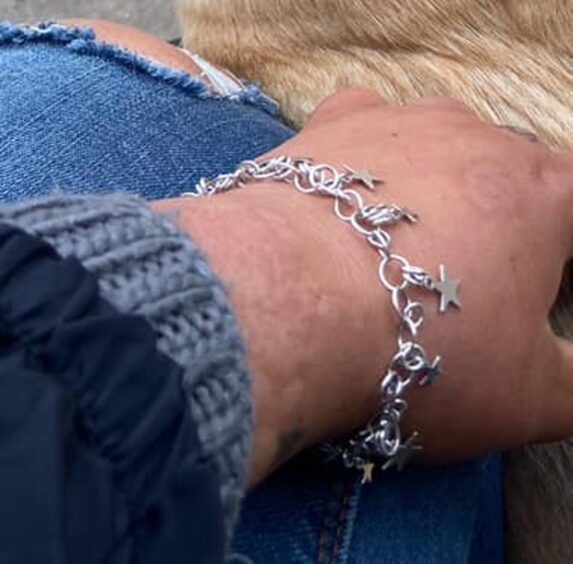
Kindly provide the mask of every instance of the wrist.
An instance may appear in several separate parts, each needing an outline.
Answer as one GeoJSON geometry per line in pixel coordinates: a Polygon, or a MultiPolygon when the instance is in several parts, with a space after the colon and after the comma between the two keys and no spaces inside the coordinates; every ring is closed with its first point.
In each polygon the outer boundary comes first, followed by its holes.
{"type": "Polygon", "coordinates": [[[225,284],[247,344],[248,361],[253,377],[252,392],[256,422],[251,471],[251,483],[258,481],[278,465],[307,446],[335,435],[347,433],[366,422],[377,409],[377,381],[391,351],[392,340],[388,333],[393,327],[388,303],[376,282],[377,257],[355,233],[333,215],[330,203],[318,197],[299,194],[290,187],[276,184],[259,185],[203,199],[189,199],[159,203],[156,207],[178,211],[178,221],[208,256],[212,267],[225,284]]]}
{"type": "Polygon", "coordinates": [[[301,331],[296,325],[304,325],[301,315],[308,311],[308,304],[300,302],[307,296],[294,287],[295,273],[304,270],[299,262],[302,253],[289,220],[276,217],[276,205],[280,199],[285,206],[289,196],[283,189],[270,195],[261,185],[254,190],[231,192],[207,199],[181,199],[154,203],[155,210],[174,214],[177,224],[189,234],[208,257],[211,266],[226,288],[246,344],[248,365],[252,376],[251,393],[255,415],[255,426],[249,475],[251,484],[257,483],[285,458],[306,447],[315,437],[315,428],[303,417],[305,393],[298,378],[292,378],[292,373],[297,371],[298,354],[294,343],[301,331]]]}

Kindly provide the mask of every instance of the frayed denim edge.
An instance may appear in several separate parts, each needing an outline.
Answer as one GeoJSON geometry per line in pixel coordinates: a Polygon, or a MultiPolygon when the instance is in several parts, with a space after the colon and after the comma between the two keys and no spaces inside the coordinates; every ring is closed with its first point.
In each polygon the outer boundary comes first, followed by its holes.
{"type": "Polygon", "coordinates": [[[9,22],[0,22],[0,45],[19,45],[34,42],[43,42],[61,45],[77,53],[94,56],[120,64],[129,68],[138,70],[154,78],[161,80],[190,94],[197,97],[232,101],[248,104],[256,107],[273,116],[277,116],[279,112],[278,104],[274,100],[263,93],[257,84],[246,82],[241,92],[225,95],[215,94],[198,78],[183,71],[175,70],[167,66],[156,63],[131,51],[112,44],[96,40],[96,35],[93,29],[88,27],[67,27],[48,20],[35,26],[20,25],[9,22]]]}

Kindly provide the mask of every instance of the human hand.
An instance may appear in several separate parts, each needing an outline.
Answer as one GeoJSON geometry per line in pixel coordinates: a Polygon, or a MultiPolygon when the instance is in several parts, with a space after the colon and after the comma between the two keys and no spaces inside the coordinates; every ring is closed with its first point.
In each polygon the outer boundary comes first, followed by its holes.
{"type": "MultiPolygon", "coordinates": [[[[421,216],[419,225],[392,227],[393,250],[436,277],[438,264],[445,264],[451,277],[461,280],[462,310],[438,314],[437,298],[421,295],[428,316],[422,339],[426,350],[443,356],[443,372],[432,387],[413,389],[408,398],[410,407],[405,420],[407,428],[421,431],[425,457],[444,459],[460,459],[529,442],[561,438],[573,433],[573,345],[552,335],[547,316],[556,297],[564,265],[571,256],[573,245],[573,156],[557,153],[481,121],[459,102],[446,99],[426,99],[401,108],[387,105],[373,92],[349,91],[329,99],[317,112],[303,132],[272,153],[310,157],[319,162],[370,170],[386,182],[373,194],[364,192],[364,199],[373,203],[392,202],[413,210],[421,216]]],[[[357,372],[353,378],[354,392],[343,390],[354,409],[346,424],[363,425],[377,408],[365,398],[376,398],[377,384],[392,353],[388,340],[388,325],[397,324],[386,314],[379,317],[379,350],[385,353],[369,371],[357,372]]],[[[380,301],[389,301],[389,296],[376,279],[377,256],[373,251],[368,270],[357,272],[356,296],[371,299],[370,289],[377,286],[380,301]]],[[[372,342],[370,324],[348,336],[347,351],[362,349],[358,343],[372,342]]],[[[345,259],[366,243],[357,237],[352,247],[339,246],[341,270],[345,259]]],[[[350,229],[335,218],[328,227],[335,242],[337,230],[350,229]]],[[[323,389],[335,385],[329,373],[322,373],[323,389]]],[[[342,412],[332,413],[333,427],[338,430],[342,412]]]]}
{"type": "MultiPolygon", "coordinates": [[[[451,277],[461,279],[462,310],[439,314],[437,296],[421,295],[428,316],[421,340],[428,353],[443,356],[443,372],[431,387],[411,389],[404,428],[421,432],[424,456],[434,459],[460,459],[533,441],[558,438],[573,433],[573,346],[552,336],[547,318],[573,245],[572,212],[573,161],[569,155],[553,153],[512,133],[481,122],[459,102],[443,99],[424,100],[402,108],[388,106],[373,92],[349,91],[327,100],[300,134],[272,153],[309,157],[319,162],[370,170],[386,182],[373,193],[364,191],[364,199],[372,203],[391,202],[411,209],[421,216],[417,226],[399,225],[392,227],[393,250],[435,276],[439,264],[445,264],[451,277]]],[[[207,252],[217,273],[226,283],[246,340],[252,372],[256,425],[251,478],[254,483],[297,451],[327,438],[346,435],[365,424],[378,410],[379,382],[396,347],[397,321],[388,294],[377,279],[378,256],[359,235],[333,215],[331,200],[297,193],[292,187],[277,183],[264,183],[206,198],[159,203],[159,209],[178,208],[179,222],[207,252]]]]}

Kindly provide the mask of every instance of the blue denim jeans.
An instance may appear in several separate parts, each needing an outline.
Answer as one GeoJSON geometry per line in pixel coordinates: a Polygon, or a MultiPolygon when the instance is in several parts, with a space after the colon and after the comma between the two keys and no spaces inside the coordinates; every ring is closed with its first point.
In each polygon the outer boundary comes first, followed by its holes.
{"type": "MultiPolygon", "coordinates": [[[[96,42],[92,30],[46,25],[31,29],[0,23],[0,201],[28,198],[60,191],[72,193],[127,191],[152,199],[171,197],[192,189],[199,178],[231,170],[240,161],[260,155],[290,138],[294,134],[277,119],[274,104],[252,84],[232,95],[216,96],[194,77],[161,66],[110,45],[96,42]]],[[[320,460],[308,452],[282,468],[262,486],[247,497],[231,562],[344,564],[373,563],[498,564],[503,560],[503,522],[500,456],[496,454],[482,460],[442,466],[411,468],[401,473],[389,472],[363,486],[356,474],[320,460]]]]}
{"type": "Polygon", "coordinates": [[[235,544],[235,562],[318,564],[355,564],[372,563],[395,564],[500,564],[503,560],[503,523],[500,455],[492,455],[483,460],[431,467],[412,467],[400,472],[390,471],[368,484],[362,485],[360,476],[336,466],[326,465],[311,454],[304,454],[284,467],[247,498],[235,544]]]}

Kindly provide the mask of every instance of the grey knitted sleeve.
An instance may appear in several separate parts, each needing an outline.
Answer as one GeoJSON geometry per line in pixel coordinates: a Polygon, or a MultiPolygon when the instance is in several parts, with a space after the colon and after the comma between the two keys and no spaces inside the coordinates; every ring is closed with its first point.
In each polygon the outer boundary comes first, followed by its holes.
{"type": "Polygon", "coordinates": [[[156,331],[159,349],[185,368],[184,386],[205,454],[215,460],[219,475],[227,535],[229,540],[236,521],[245,486],[253,424],[249,375],[246,365],[244,345],[224,287],[210,268],[206,258],[188,236],[180,231],[169,219],[153,213],[143,200],[130,196],[116,194],[107,196],[56,197],[0,207],[0,222],[10,223],[46,240],[64,257],[75,256],[90,271],[98,277],[102,296],[123,313],[139,314],[145,317],[156,331]]]}

